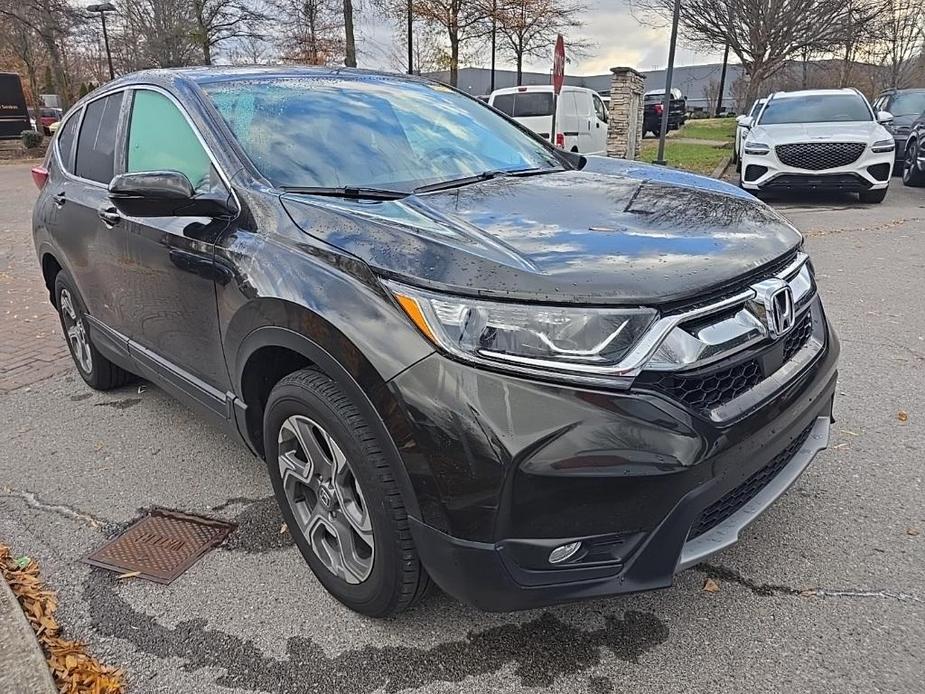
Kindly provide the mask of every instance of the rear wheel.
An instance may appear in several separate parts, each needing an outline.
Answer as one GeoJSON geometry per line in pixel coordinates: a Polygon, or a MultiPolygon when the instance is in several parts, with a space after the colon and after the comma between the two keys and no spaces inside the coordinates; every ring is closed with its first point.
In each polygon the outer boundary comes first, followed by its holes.
{"type": "Polygon", "coordinates": [[[917,155],[918,151],[917,141],[913,140],[908,143],[904,158],[902,176],[904,185],[908,186],[917,187],[925,186],[925,173],[919,168],[917,155]]]}
{"type": "Polygon", "coordinates": [[[289,532],[315,576],[336,599],[357,612],[374,617],[384,617],[406,609],[421,599],[430,581],[419,559],[410,534],[406,510],[383,444],[353,402],[328,376],[314,369],[304,369],[283,378],[271,391],[263,420],[266,459],[275,493],[289,532]]]}
{"type": "Polygon", "coordinates": [[[888,187],[876,190],[864,191],[859,193],[860,202],[868,204],[875,204],[883,202],[888,192],[888,187]]]}
{"type": "Polygon", "coordinates": [[[63,331],[67,340],[71,355],[79,373],[85,382],[94,389],[105,391],[124,385],[132,378],[131,374],[104,357],[92,343],[87,325],[85,305],[65,272],[61,270],[56,277],[54,287],[56,303],[63,331]]]}

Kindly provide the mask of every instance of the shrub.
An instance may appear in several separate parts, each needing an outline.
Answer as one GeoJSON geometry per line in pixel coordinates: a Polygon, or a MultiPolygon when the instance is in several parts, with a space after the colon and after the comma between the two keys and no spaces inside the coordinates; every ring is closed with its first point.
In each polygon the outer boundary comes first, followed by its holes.
{"type": "Polygon", "coordinates": [[[40,146],[43,139],[43,135],[35,130],[26,130],[21,132],[20,136],[23,146],[27,149],[32,149],[40,146]]]}

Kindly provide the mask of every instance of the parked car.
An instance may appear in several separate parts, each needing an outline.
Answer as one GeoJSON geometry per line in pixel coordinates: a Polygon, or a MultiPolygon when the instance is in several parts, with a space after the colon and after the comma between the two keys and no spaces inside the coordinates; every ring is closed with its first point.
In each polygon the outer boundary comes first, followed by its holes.
{"type": "Polygon", "coordinates": [[[925,111],[925,89],[896,89],[883,92],[874,103],[875,111],[889,112],[892,116],[892,123],[885,126],[892,132],[895,142],[895,166],[901,172],[903,168],[904,157],[906,150],[906,141],[910,133],[913,124],[925,111]]]}
{"type": "Polygon", "coordinates": [[[51,126],[59,121],[63,114],[62,109],[57,108],[44,107],[40,109],[29,109],[30,118],[32,122],[36,124],[36,128],[41,127],[41,131],[46,135],[52,134],[51,126]]]}
{"type": "Polygon", "coordinates": [[[751,126],[756,120],[759,113],[767,99],[761,98],[755,101],[748,113],[736,117],[736,127],[733,154],[733,162],[736,166],[736,171],[741,171],[741,146],[751,126]]]}
{"type": "MultiPolygon", "coordinates": [[[[555,145],[561,149],[584,154],[606,154],[609,112],[599,95],[591,89],[563,85],[558,101],[556,124],[555,145]]],[[[543,138],[549,140],[553,108],[553,88],[549,84],[508,88],[496,90],[490,95],[489,104],[543,138]]]]}
{"type": "Polygon", "coordinates": [[[213,67],[140,72],[111,81],[72,107],[34,178],[40,189],[32,224],[41,271],[81,378],[101,391],[143,375],[201,412],[264,459],[288,530],[318,581],[340,601],[365,615],[390,615],[416,602],[432,580],[450,594],[486,610],[511,610],[672,585],[673,575],[736,541],[742,529],[791,485],[829,440],[839,344],[826,318],[800,234],[779,214],[730,184],[659,167],[561,151],[488,106],[443,85],[407,76],[342,69],[213,67]]]}
{"type": "MultiPolygon", "coordinates": [[[[649,132],[656,136],[660,134],[662,117],[664,106],[663,102],[664,94],[664,89],[648,91],[644,95],[643,130],[643,135],[649,132]]],[[[680,90],[672,88],[668,118],[668,130],[675,130],[683,126],[687,118],[687,103],[680,90]]]]}
{"type": "Polygon", "coordinates": [[[905,144],[902,171],[903,183],[908,186],[925,186],[925,112],[911,125],[905,144]]]}
{"type": "Polygon", "coordinates": [[[855,89],[824,89],[776,93],[769,96],[754,124],[744,121],[751,126],[743,145],[741,187],[756,193],[769,191],[824,190],[857,192],[862,203],[881,203],[887,194],[895,155],[893,135],[883,126],[891,121],[890,113],[875,113],[866,98],[855,89]]]}

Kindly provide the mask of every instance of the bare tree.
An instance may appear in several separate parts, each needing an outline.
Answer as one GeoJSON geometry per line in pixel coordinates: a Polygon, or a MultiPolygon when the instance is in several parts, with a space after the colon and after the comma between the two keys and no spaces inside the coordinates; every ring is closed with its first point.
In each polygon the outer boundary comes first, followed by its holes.
{"type": "Polygon", "coordinates": [[[72,97],[71,90],[62,55],[61,44],[67,35],[69,25],[75,20],[75,10],[63,0],[0,0],[0,17],[6,25],[10,23],[24,31],[28,30],[33,32],[46,55],[54,89],[67,107],[72,97]]]}
{"type": "Polygon", "coordinates": [[[718,79],[710,79],[705,89],[704,94],[707,103],[706,112],[712,117],[716,112],[717,105],[719,101],[720,91],[720,85],[718,79]]]}
{"type": "Polygon", "coordinates": [[[412,0],[412,12],[415,17],[441,30],[447,38],[449,47],[449,62],[450,84],[455,87],[458,82],[458,71],[461,50],[476,40],[483,39],[490,30],[488,19],[491,9],[490,3],[473,0],[412,0]]]}
{"type": "MultiPolygon", "coordinates": [[[[517,85],[522,83],[523,62],[525,57],[550,58],[557,34],[566,35],[582,26],[581,17],[589,10],[583,0],[496,0],[494,15],[501,40],[501,53],[511,56],[516,65],[517,85]]],[[[567,43],[570,55],[580,54],[589,48],[590,43],[572,38],[567,43]]]]}
{"type": "Polygon", "coordinates": [[[236,65],[254,65],[265,64],[271,60],[272,56],[272,47],[268,41],[261,37],[252,36],[239,39],[230,50],[228,54],[231,62],[236,65]]]}
{"type": "MultiPolygon", "coordinates": [[[[749,78],[747,102],[752,103],[762,89],[762,83],[783,67],[789,59],[799,56],[806,47],[813,50],[830,49],[839,44],[840,33],[844,29],[848,8],[845,0],[685,0],[681,5],[680,22],[686,39],[694,44],[713,48],[723,45],[728,40],[730,49],[742,64],[749,78]]],[[[635,7],[646,13],[653,13],[663,20],[673,12],[674,0],[633,0],[635,7]]]]}
{"type": "Polygon", "coordinates": [[[213,49],[230,40],[260,35],[260,26],[266,17],[247,0],[189,0],[193,23],[192,38],[201,49],[204,64],[211,65],[213,49]]]}
{"type": "Polygon", "coordinates": [[[344,47],[345,51],[345,57],[344,64],[348,67],[357,67],[356,48],[354,30],[354,10],[352,0],[343,0],[344,33],[345,37],[344,47]]]}
{"type": "Polygon", "coordinates": [[[912,86],[921,58],[925,52],[925,4],[920,0],[881,0],[884,4],[884,10],[879,16],[876,26],[876,46],[874,51],[888,71],[888,87],[900,88],[912,86]]]}
{"type": "Polygon", "coordinates": [[[276,39],[285,60],[316,65],[332,64],[339,62],[344,53],[344,46],[342,16],[335,0],[275,0],[274,11],[282,18],[278,23],[282,29],[276,39]]]}
{"type": "MultiPolygon", "coordinates": [[[[446,42],[442,40],[442,32],[431,26],[422,25],[414,31],[412,46],[412,72],[418,75],[445,70],[449,69],[449,54],[446,42]]],[[[408,67],[407,40],[407,33],[403,30],[396,33],[396,41],[390,43],[388,49],[382,52],[382,56],[390,67],[398,72],[406,72],[408,67]]]]}
{"type": "Polygon", "coordinates": [[[118,50],[130,69],[153,67],[174,67],[192,64],[197,50],[196,44],[191,40],[195,25],[189,0],[122,0],[120,7],[123,21],[122,32],[117,38],[118,50]]]}
{"type": "Polygon", "coordinates": [[[38,47],[39,39],[34,30],[27,26],[11,21],[7,21],[0,24],[0,46],[9,58],[3,61],[6,66],[12,62],[11,66],[17,70],[21,65],[27,77],[28,99],[29,106],[36,109],[41,108],[39,83],[38,78],[39,71],[44,64],[38,47]]]}

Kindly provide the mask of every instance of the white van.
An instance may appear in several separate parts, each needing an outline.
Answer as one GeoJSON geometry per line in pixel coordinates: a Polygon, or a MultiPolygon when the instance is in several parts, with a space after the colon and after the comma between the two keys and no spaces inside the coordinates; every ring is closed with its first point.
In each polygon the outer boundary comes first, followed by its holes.
{"type": "Polygon", "coordinates": [[[585,154],[607,154],[608,110],[600,96],[591,89],[564,85],[559,96],[556,123],[556,138],[550,138],[551,121],[553,106],[553,89],[551,85],[533,85],[499,89],[491,93],[488,103],[562,149],[585,154]]]}

